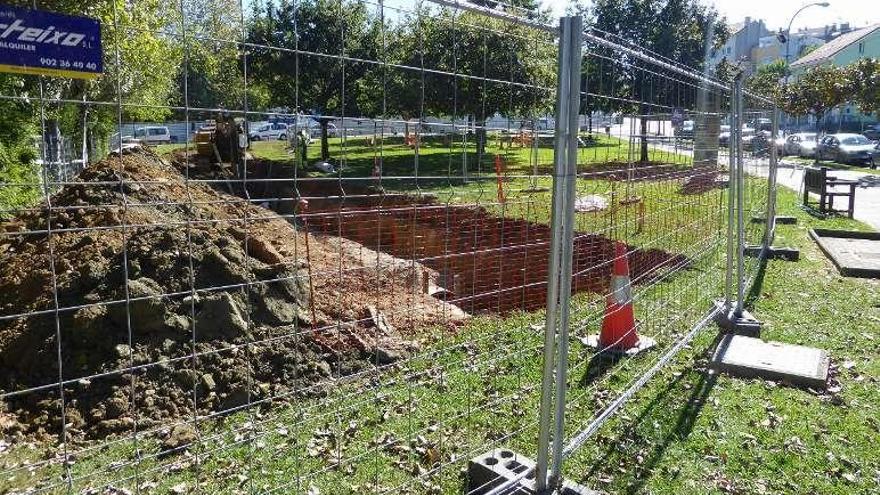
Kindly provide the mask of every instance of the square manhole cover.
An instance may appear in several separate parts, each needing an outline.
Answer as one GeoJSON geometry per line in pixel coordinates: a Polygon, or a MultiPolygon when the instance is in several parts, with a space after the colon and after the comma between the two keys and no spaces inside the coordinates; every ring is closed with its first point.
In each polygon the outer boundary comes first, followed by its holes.
{"type": "Polygon", "coordinates": [[[719,344],[713,357],[712,364],[716,369],[738,376],[759,378],[773,380],[784,380],[794,384],[820,389],[824,389],[827,382],[830,358],[826,350],[775,342],[766,342],[756,338],[730,334],[725,336],[719,344]]]}
{"type": "Polygon", "coordinates": [[[823,229],[813,229],[810,234],[824,252],[838,268],[842,275],[846,276],[872,278],[880,278],[880,233],[847,231],[823,229]]]}

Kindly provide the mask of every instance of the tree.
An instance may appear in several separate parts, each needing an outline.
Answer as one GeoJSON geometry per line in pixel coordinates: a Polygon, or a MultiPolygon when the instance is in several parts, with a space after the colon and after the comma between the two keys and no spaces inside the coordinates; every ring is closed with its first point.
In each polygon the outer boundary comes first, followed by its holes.
{"type": "Polygon", "coordinates": [[[272,4],[256,7],[251,20],[248,39],[257,46],[252,49],[248,67],[253,77],[265,84],[269,105],[309,110],[321,127],[321,155],[324,160],[329,159],[328,124],[338,116],[364,115],[359,105],[375,96],[375,88],[361,83],[370,79],[370,72],[376,69],[376,64],[362,61],[376,61],[379,57],[381,24],[370,14],[365,2],[358,0],[302,0],[292,4],[284,0],[276,7],[272,4]]]}
{"type": "Polygon", "coordinates": [[[180,65],[177,74],[177,89],[174,101],[175,105],[183,105],[185,101],[192,108],[243,108],[244,84],[242,53],[238,48],[242,34],[241,12],[238,0],[183,0],[182,7],[185,20],[182,26],[185,30],[184,59],[185,63],[180,65]]]}
{"type": "MultiPolygon", "coordinates": [[[[661,54],[670,60],[689,67],[698,73],[704,67],[706,43],[718,46],[727,38],[726,26],[713,8],[705,6],[696,0],[594,0],[592,7],[580,6],[576,8],[588,19],[590,27],[604,36],[608,32],[638,48],[661,54]],[[709,32],[713,32],[713,40],[707,40],[709,32]]],[[[600,46],[590,47],[591,56],[587,56],[583,71],[607,70],[609,76],[593,77],[594,90],[589,91],[606,96],[596,106],[607,111],[620,111],[639,114],[641,141],[640,161],[648,162],[647,122],[654,107],[690,106],[696,101],[696,90],[682,90],[682,85],[668,82],[682,77],[619,52],[600,46]]]]}
{"type": "Polygon", "coordinates": [[[527,28],[477,14],[442,9],[438,12],[421,12],[406,18],[397,30],[395,62],[408,69],[395,70],[389,78],[391,110],[402,115],[419,115],[423,112],[452,118],[469,117],[476,125],[478,155],[483,155],[486,140],[485,121],[497,113],[512,118],[533,116],[537,112],[552,107],[551,93],[540,88],[553,87],[556,67],[546,62],[555,60],[555,47],[542,36],[527,28]]]}
{"type": "Polygon", "coordinates": [[[776,102],[779,103],[783,93],[783,82],[788,73],[788,65],[782,60],[778,60],[772,63],[759,67],[752,76],[746,80],[745,85],[748,90],[755,93],[771,99],[776,102]]]}
{"type": "MultiPolygon", "coordinates": [[[[0,100],[0,109],[4,116],[0,121],[0,220],[10,215],[9,211],[29,205],[39,197],[40,189],[31,185],[40,182],[39,174],[33,163],[36,158],[36,151],[31,143],[30,136],[39,132],[35,116],[35,110],[28,102],[20,100],[0,100]]],[[[0,76],[0,93],[5,95],[18,94],[25,85],[24,78],[5,76],[0,76]]]]}
{"type": "MultiPolygon", "coordinates": [[[[846,102],[849,95],[849,87],[846,69],[831,66],[817,66],[806,70],[796,81],[786,86],[782,98],[783,107],[786,112],[792,115],[813,115],[816,120],[817,141],[820,130],[820,120],[833,108],[846,102]]],[[[818,153],[815,160],[818,164],[818,153]]]]}
{"type": "Polygon", "coordinates": [[[876,114],[880,113],[880,60],[874,59],[864,58],[850,65],[845,68],[847,82],[850,87],[851,101],[857,105],[863,114],[876,114]]]}

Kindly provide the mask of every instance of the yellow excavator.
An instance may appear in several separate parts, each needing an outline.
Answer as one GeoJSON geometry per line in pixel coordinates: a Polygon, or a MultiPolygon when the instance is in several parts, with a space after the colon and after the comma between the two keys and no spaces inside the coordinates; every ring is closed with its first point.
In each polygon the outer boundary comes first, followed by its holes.
{"type": "Polygon", "coordinates": [[[229,164],[236,166],[242,163],[244,154],[248,144],[246,129],[246,121],[242,118],[233,118],[228,115],[218,115],[216,119],[207,121],[200,129],[195,132],[193,140],[198,154],[214,161],[219,164],[229,164]]]}

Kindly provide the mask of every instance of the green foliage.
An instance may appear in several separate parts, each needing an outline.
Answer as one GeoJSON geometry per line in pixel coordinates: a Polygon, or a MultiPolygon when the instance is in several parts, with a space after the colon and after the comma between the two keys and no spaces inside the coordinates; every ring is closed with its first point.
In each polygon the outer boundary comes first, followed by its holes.
{"type": "MultiPolygon", "coordinates": [[[[706,6],[695,0],[595,0],[590,7],[580,5],[578,9],[590,25],[600,36],[618,38],[633,46],[655,53],[698,71],[704,67],[707,46],[719,45],[726,37],[726,25],[719,18],[714,8],[706,6]],[[711,32],[714,39],[708,39],[711,32]]],[[[588,90],[601,96],[587,103],[587,112],[598,109],[608,112],[625,112],[640,114],[640,134],[647,135],[647,115],[659,107],[693,107],[698,92],[682,88],[682,84],[668,84],[659,65],[654,65],[632,58],[621,52],[601,45],[588,46],[589,53],[584,59],[582,69],[588,90]]],[[[649,158],[647,138],[642,138],[640,160],[646,162],[649,158]]]]}
{"type": "Polygon", "coordinates": [[[859,106],[862,112],[867,114],[880,113],[880,60],[864,58],[845,68],[846,78],[851,88],[852,102],[859,106]]]}
{"type": "MultiPolygon", "coordinates": [[[[0,182],[34,182],[33,157],[37,152],[34,137],[38,143],[42,125],[50,132],[56,128],[71,142],[82,142],[84,137],[98,148],[115,130],[119,117],[116,106],[73,103],[80,101],[122,102],[124,120],[160,120],[170,115],[167,105],[175,89],[174,76],[180,64],[182,53],[180,43],[173,37],[159,33],[179,25],[178,5],[160,0],[129,2],[122,0],[103,0],[87,3],[70,0],[50,0],[40,3],[39,9],[96,18],[101,22],[104,57],[104,74],[97,79],[85,81],[51,77],[0,75],[0,93],[14,98],[0,100],[0,112],[4,117],[0,126],[0,182]],[[40,99],[70,102],[39,106],[40,99]]],[[[21,206],[38,198],[30,188],[6,187],[0,195],[0,209],[21,206]]]]}
{"type": "Polygon", "coordinates": [[[40,189],[37,185],[40,181],[38,170],[34,162],[37,157],[36,149],[26,140],[9,143],[0,142],[0,219],[12,216],[12,211],[32,204],[40,198],[40,189]]]}
{"type": "Polygon", "coordinates": [[[817,66],[807,70],[795,81],[785,87],[781,98],[784,110],[791,115],[805,115],[810,114],[819,119],[836,106],[846,103],[850,95],[850,87],[845,69],[829,66],[817,66]]]}
{"type": "Polygon", "coordinates": [[[245,83],[244,66],[244,52],[238,49],[244,30],[244,19],[238,0],[184,0],[183,6],[186,17],[185,29],[187,37],[183,55],[183,63],[178,67],[173,104],[180,105],[187,103],[189,107],[243,109],[246,95],[249,109],[264,109],[268,103],[264,85],[250,77],[245,83]]]}
{"type": "MultiPolygon", "coordinates": [[[[694,0],[596,0],[591,7],[579,7],[591,27],[602,33],[608,33],[698,71],[704,67],[707,40],[713,47],[722,43],[727,38],[727,27],[714,9],[694,0]],[[708,40],[710,23],[714,25],[712,40],[708,40]]],[[[592,80],[593,92],[618,98],[602,98],[598,105],[601,109],[612,111],[639,111],[627,102],[635,95],[637,100],[650,102],[656,105],[679,106],[690,106],[696,96],[691,91],[680,91],[678,85],[660,84],[652,74],[658,67],[649,67],[642,63],[626,59],[622,54],[603,47],[591,47],[592,56],[585,57],[585,71],[594,74],[592,80]]]]}
{"type": "Polygon", "coordinates": [[[252,49],[248,67],[251,77],[265,84],[268,95],[268,104],[272,106],[304,109],[316,114],[339,115],[361,115],[359,104],[374,96],[373,88],[360,83],[377,65],[353,60],[379,60],[382,43],[380,38],[381,24],[374,19],[365,2],[358,0],[340,2],[335,0],[304,0],[296,3],[282,2],[276,6],[270,3],[255,10],[249,27],[248,40],[258,46],[252,49]]]}
{"type": "Polygon", "coordinates": [[[753,75],[746,80],[745,85],[747,90],[779,102],[782,95],[783,87],[782,83],[788,72],[788,67],[784,60],[778,60],[772,63],[759,67],[753,75]]]}
{"type": "Polygon", "coordinates": [[[393,70],[388,80],[393,109],[403,115],[419,115],[424,92],[424,112],[446,116],[473,116],[479,122],[496,113],[512,117],[527,117],[552,108],[552,90],[555,79],[555,46],[544,36],[526,28],[472,13],[457,13],[444,9],[437,14],[410,16],[394,30],[394,47],[390,53],[395,63],[416,69],[393,70]]]}

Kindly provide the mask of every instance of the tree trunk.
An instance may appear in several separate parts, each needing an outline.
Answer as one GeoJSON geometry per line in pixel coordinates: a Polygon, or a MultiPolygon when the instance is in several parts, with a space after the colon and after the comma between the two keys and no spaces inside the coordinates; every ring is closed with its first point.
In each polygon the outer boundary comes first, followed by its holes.
{"type": "Polygon", "coordinates": [[[641,145],[640,158],[640,162],[644,163],[648,163],[649,159],[647,136],[647,117],[643,116],[640,116],[640,139],[641,145]]]}
{"type": "Polygon", "coordinates": [[[819,151],[820,138],[821,134],[820,116],[817,112],[816,117],[816,142],[814,154],[814,165],[818,166],[820,162],[819,151]]]}
{"type": "Polygon", "coordinates": [[[477,150],[477,155],[479,161],[485,152],[486,139],[487,135],[485,127],[486,121],[482,119],[482,121],[477,122],[476,136],[477,150]]]}
{"type": "Polygon", "coordinates": [[[82,125],[82,147],[81,152],[82,166],[85,167],[88,165],[90,158],[89,159],[88,124],[88,108],[84,107],[81,112],[82,113],[82,117],[81,121],[82,125]]]}
{"type": "Polygon", "coordinates": [[[308,161],[307,152],[308,140],[303,136],[299,136],[298,138],[300,150],[300,166],[303,170],[308,166],[307,161],[308,161]]]}
{"type": "Polygon", "coordinates": [[[328,131],[329,121],[321,119],[320,123],[321,131],[321,157],[322,161],[329,161],[329,150],[328,131]]]}

